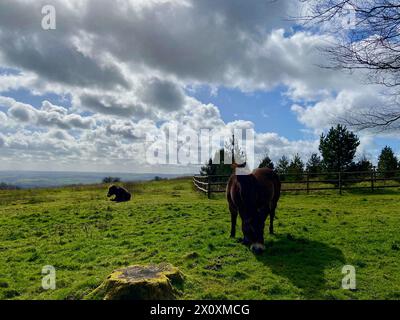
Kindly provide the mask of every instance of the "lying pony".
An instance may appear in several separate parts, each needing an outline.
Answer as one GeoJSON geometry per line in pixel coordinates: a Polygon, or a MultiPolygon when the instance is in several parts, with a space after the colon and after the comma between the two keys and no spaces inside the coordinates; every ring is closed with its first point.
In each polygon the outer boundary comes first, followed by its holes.
{"type": "Polygon", "coordinates": [[[115,198],[110,201],[121,202],[126,202],[131,200],[131,194],[125,189],[124,188],[113,185],[111,186],[110,187],[107,196],[108,197],[116,196],[115,197],[115,198]]]}

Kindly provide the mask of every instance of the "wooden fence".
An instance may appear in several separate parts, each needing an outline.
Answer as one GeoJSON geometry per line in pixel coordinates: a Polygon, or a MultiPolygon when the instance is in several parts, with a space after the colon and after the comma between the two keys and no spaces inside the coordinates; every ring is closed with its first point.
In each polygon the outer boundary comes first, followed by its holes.
{"type": "MultiPolygon", "coordinates": [[[[400,187],[400,170],[383,172],[375,170],[369,171],[345,172],[304,173],[300,174],[288,174],[280,175],[282,186],[282,191],[287,192],[304,191],[310,194],[310,191],[331,190],[338,190],[340,194],[347,189],[369,189],[372,191],[382,188],[389,188],[400,187]]],[[[217,175],[212,176],[193,176],[193,185],[201,192],[204,192],[210,198],[213,193],[224,193],[229,176],[217,175]]]]}

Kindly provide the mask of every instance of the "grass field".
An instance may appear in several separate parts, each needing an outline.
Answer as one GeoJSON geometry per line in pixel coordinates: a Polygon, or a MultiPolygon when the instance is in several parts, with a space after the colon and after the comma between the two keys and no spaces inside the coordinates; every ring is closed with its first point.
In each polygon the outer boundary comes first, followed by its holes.
{"type": "Polygon", "coordinates": [[[182,290],[182,299],[400,299],[400,189],[387,190],[383,193],[346,193],[341,197],[337,193],[287,194],[282,196],[277,213],[274,236],[266,235],[267,252],[257,257],[234,239],[229,238],[230,217],[222,194],[209,201],[205,196],[194,191],[189,178],[129,185],[135,194],[133,202],[117,204],[109,202],[106,196],[107,186],[73,187],[43,190],[0,191],[0,299],[82,299],[97,286],[115,269],[133,264],[168,262],[180,268],[186,277],[182,290]],[[354,265],[357,273],[357,289],[352,291],[341,289],[342,267],[346,264],[354,265]],[[57,289],[45,291],[41,287],[41,270],[44,265],[53,265],[57,271],[57,289]]]}

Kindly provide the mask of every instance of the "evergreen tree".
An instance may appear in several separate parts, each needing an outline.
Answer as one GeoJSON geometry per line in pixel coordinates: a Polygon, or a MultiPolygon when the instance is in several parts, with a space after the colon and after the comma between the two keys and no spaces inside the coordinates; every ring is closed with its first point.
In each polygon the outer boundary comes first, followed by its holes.
{"type": "Polygon", "coordinates": [[[265,155],[265,156],[260,163],[258,168],[269,168],[273,170],[274,168],[274,164],[268,155],[265,155]]]}
{"type": "Polygon", "coordinates": [[[302,174],[304,173],[304,164],[299,155],[300,154],[295,154],[288,167],[288,173],[289,177],[293,180],[303,180],[302,174]]]}
{"type": "Polygon", "coordinates": [[[206,165],[201,167],[200,171],[200,175],[205,176],[215,175],[215,167],[211,158],[210,158],[207,164],[206,165]]]}
{"type": "Polygon", "coordinates": [[[117,177],[106,177],[104,178],[103,178],[102,182],[104,183],[102,184],[117,183],[121,182],[121,179],[117,177]]]}
{"type": "Polygon", "coordinates": [[[320,143],[319,150],[323,158],[323,163],[327,171],[344,171],[350,167],[354,158],[358,145],[359,147],[360,142],[357,136],[352,132],[348,131],[346,127],[341,125],[337,125],[336,127],[332,127],[329,131],[327,135],[322,134],[320,139],[320,143]]]}
{"type": "Polygon", "coordinates": [[[307,162],[306,167],[307,172],[311,173],[312,174],[321,173],[323,169],[321,157],[316,153],[313,153],[307,162]]]}
{"type": "MultiPolygon", "coordinates": [[[[220,150],[216,152],[213,159],[209,159],[208,163],[200,169],[200,175],[205,176],[213,177],[213,176],[227,176],[231,175],[233,171],[230,162],[232,161],[227,161],[230,163],[226,164],[225,163],[225,159],[228,159],[229,155],[224,149],[220,149],[220,150]]],[[[224,178],[220,177],[214,177],[211,182],[214,182],[219,181],[224,178]]]]}
{"type": "MultiPolygon", "coordinates": [[[[234,153],[235,162],[242,165],[246,160],[246,156],[244,151],[240,147],[238,142],[236,138],[235,139],[234,147],[233,149],[232,137],[229,143],[225,143],[225,148],[222,148],[215,153],[213,159],[209,159],[208,163],[200,169],[200,175],[215,176],[230,176],[233,172],[231,165],[232,163],[232,149],[234,153]]],[[[213,180],[219,180],[223,178],[216,178],[213,180]]]]}
{"type": "Polygon", "coordinates": [[[388,178],[392,177],[396,174],[393,171],[398,169],[398,160],[393,151],[389,146],[385,146],[382,150],[380,155],[378,159],[378,170],[380,175],[385,177],[388,178]]]}
{"type": "Polygon", "coordinates": [[[215,175],[231,175],[233,171],[231,165],[231,154],[230,154],[224,149],[219,149],[221,150],[217,151],[214,157],[213,163],[215,175]]]}
{"type": "Polygon", "coordinates": [[[347,174],[345,179],[349,180],[354,179],[363,179],[371,177],[369,172],[373,169],[373,164],[367,159],[365,155],[358,161],[352,163],[347,170],[347,171],[352,173],[348,174],[347,174]]]}
{"type": "Polygon", "coordinates": [[[276,170],[279,175],[281,175],[281,179],[282,181],[285,180],[285,176],[288,172],[289,162],[288,158],[286,156],[282,156],[278,161],[277,163],[276,170]]]}
{"type": "Polygon", "coordinates": [[[361,159],[352,166],[351,171],[362,171],[360,172],[371,171],[373,168],[373,164],[367,159],[365,155],[361,157],[361,159]]]}

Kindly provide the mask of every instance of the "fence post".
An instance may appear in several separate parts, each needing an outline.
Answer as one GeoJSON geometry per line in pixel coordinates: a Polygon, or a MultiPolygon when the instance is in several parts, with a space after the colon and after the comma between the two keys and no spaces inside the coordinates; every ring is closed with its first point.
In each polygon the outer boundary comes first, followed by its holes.
{"type": "Polygon", "coordinates": [[[207,176],[207,196],[209,200],[211,197],[211,181],[210,176],[207,176]]]}
{"type": "Polygon", "coordinates": [[[309,173],[310,172],[306,171],[306,175],[307,187],[307,194],[309,194],[309,173]]]}
{"type": "Polygon", "coordinates": [[[375,172],[375,168],[373,167],[371,171],[371,191],[374,192],[374,188],[375,172]]]}
{"type": "Polygon", "coordinates": [[[342,195],[342,175],[340,170],[338,174],[339,180],[339,194],[342,195]]]}

